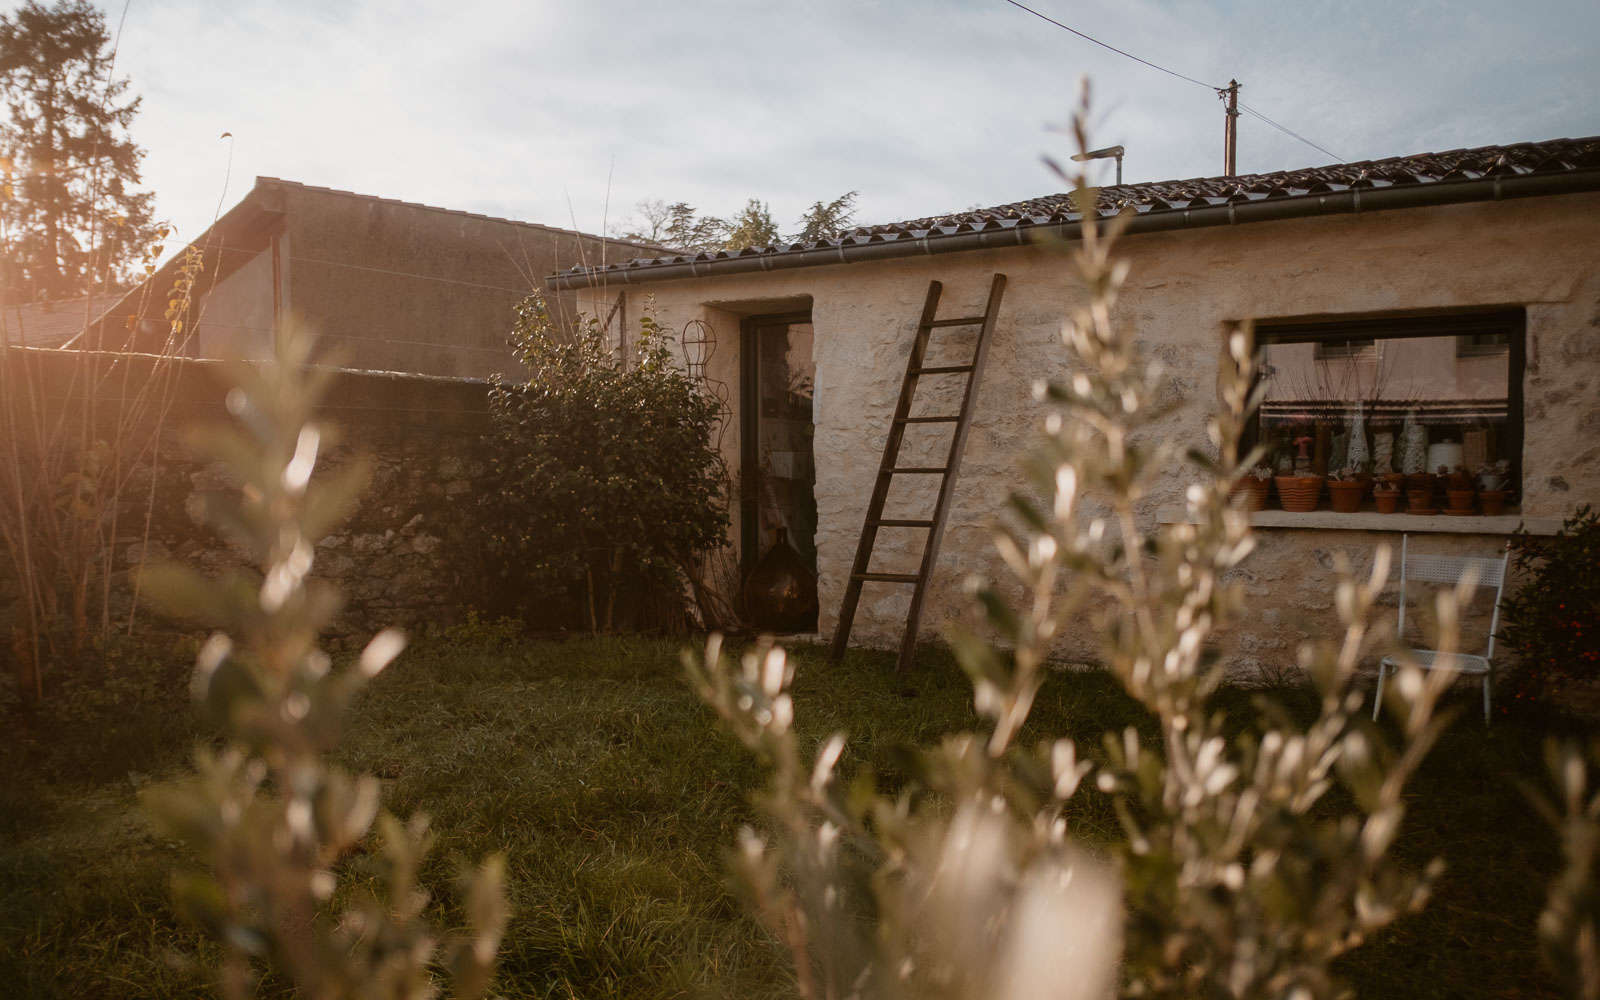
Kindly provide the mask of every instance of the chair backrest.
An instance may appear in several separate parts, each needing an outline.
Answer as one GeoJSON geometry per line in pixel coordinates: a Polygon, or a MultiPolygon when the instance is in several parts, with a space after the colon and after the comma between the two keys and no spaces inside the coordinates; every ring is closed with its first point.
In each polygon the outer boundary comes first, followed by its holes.
{"type": "Polygon", "coordinates": [[[1453,556],[1409,551],[1409,535],[1402,535],[1402,548],[1398,627],[1402,635],[1404,631],[1407,582],[1412,581],[1456,585],[1470,573],[1474,576],[1476,586],[1495,588],[1495,596],[1487,646],[1486,657],[1493,658],[1495,634],[1498,630],[1498,616],[1509,559],[1509,547],[1497,558],[1465,556],[1453,556]]]}

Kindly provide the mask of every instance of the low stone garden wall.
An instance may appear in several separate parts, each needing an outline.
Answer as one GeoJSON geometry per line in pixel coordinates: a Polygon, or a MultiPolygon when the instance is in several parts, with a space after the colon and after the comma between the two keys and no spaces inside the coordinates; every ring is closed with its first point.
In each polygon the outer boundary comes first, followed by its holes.
{"type": "MultiPolygon", "coordinates": [[[[335,376],[320,412],[334,431],[319,460],[319,475],[329,475],[360,455],[372,463],[372,476],[343,526],[321,543],[313,573],[339,586],[347,601],[329,639],[336,646],[358,642],[387,624],[414,630],[459,619],[467,608],[488,605],[479,539],[473,530],[476,499],[485,473],[484,436],[488,431],[487,386],[483,381],[343,370],[335,376]]],[[[128,475],[116,501],[108,609],[112,620],[126,619],[134,601],[134,576],[140,566],[176,559],[211,577],[249,568],[249,557],[212,529],[205,516],[208,496],[238,491],[221,465],[198,457],[188,444],[189,429],[232,420],[223,404],[229,387],[224,364],[193,360],[166,361],[145,355],[76,355],[69,352],[13,351],[2,389],[46,407],[51,422],[66,412],[65,427],[82,427],[83,386],[95,385],[93,440],[117,443],[128,475]],[[154,383],[156,392],[134,391],[154,383]]],[[[0,626],[15,618],[20,592],[10,558],[0,568],[0,626]]],[[[100,512],[109,532],[108,506],[100,512]]]]}

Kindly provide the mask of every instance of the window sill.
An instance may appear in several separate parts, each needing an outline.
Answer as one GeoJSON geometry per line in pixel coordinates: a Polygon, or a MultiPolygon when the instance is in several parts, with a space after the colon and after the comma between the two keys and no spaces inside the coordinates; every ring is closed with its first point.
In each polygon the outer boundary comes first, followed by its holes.
{"type": "MultiPolygon", "coordinates": [[[[1251,526],[1258,529],[1302,529],[1405,533],[1445,533],[1510,536],[1521,526],[1531,535],[1555,535],[1564,524],[1560,517],[1523,517],[1517,514],[1486,516],[1413,515],[1406,513],[1387,514],[1374,512],[1340,513],[1329,511],[1317,511],[1300,513],[1277,510],[1265,510],[1250,514],[1251,526]]],[[[1158,513],[1162,523],[1179,523],[1192,519],[1180,508],[1167,508],[1158,513]]]]}

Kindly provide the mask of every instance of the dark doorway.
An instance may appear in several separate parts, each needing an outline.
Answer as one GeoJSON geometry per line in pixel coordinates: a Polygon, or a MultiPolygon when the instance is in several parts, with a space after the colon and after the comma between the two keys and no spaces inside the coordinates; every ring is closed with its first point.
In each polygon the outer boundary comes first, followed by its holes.
{"type": "Polygon", "coordinates": [[[809,312],[750,317],[742,323],[741,382],[741,573],[748,574],[755,562],[776,540],[778,529],[787,529],[788,540],[814,574],[816,569],[815,535],[817,524],[813,454],[813,410],[814,386],[813,332],[809,312]]]}

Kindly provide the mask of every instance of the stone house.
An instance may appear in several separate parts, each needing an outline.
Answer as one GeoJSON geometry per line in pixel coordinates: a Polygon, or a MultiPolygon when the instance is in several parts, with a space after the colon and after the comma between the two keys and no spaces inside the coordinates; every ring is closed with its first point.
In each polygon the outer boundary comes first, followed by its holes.
{"type": "MultiPolygon", "coordinates": [[[[1132,267],[1115,314],[1169,370],[1178,404],[1156,432],[1201,443],[1224,335],[1243,320],[1255,319],[1272,385],[1255,433],[1274,448],[1272,462],[1294,461],[1292,439],[1321,422],[1348,437],[1349,416],[1361,402],[1370,450],[1384,434],[1398,452],[1409,418],[1442,453],[1509,462],[1513,505],[1508,515],[1456,517],[1363,513],[1260,511],[1257,552],[1243,568],[1254,614],[1229,639],[1238,670],[1278,669],[1301,638],[1331,623],[1333,565],[1342,550],[1360,567],[1376,545],[1420,532],[1434,548],[1493,552],[1519,523],[1550,532],[1576,507],[1600,499],[1600,137],[1477,148],[1283,172],[1100,188],[1098,213],[1133,212],[1118,252],[1132,267]]],[[[1077,239],[1082,219],[1064,194],[1004,206],[859,229],[839,240],[706,254],[640,258],[560,271],[546,280],[591,313],[647,298],[659,324],[710,345],[705,376],[728,400],[725,455],[744,483],[733,537],[745,566],[782,525],[819,574],[821,634],[832,634],[919,315],[931,280],[944,284],[941,317],[980,314],[994,274],[1009,276],[922,625],[924,636],[938,635],[941,622],[971,613],[961,583],[971,572],[1006,580],[985,526],[1021,482],[1020,463],[1043,416],[1030,387],[1068,370],[1059,330],[1069,307],[1083,298],[1056,243],[1077,239]]],[[[851,638],[880,646],[899,642],[911,593],[907,585],[867,585],[851,638]]],[[[902,572],[921,551],[920,528],[880,531],[875,564],[902,572]]],[[[898,478],[885,517],[928,517],[933,487],[898,478]]],[[[1147,497],[1141,514],[1150,524],[1180,516],[1183,481],[1175,474],[1147,497]]],[[[906,448],[941,452],[949,436],[916,446],[908,432],[906,448]]],[[[1068,636],[1061,651],[1068,657],[1091,648],[1068,636]]]]}
{"type": "MultiPolygon", "coordinates": [[[[192,244],[205,249],[205,268],[197,282],[183,353],[193,357],[270,357],[272,332],[284,317],[292,315],[317,330],[330,357],[346,368],[474,378],[512,371],[516,363],[506,342],[517,302],[539,287],[542,274],[577,263],[596,264],[663,249],[556,228],[259,177],[253,189],[192,244]]],[[[172,260],[110,310],[96,347],[120,348],[134,323],[136,350],[159,350],[169,328],[164,315],[180,262],[172,260]]],[[[570,320],[576,296],[569,292],[548,296],[551,313],[570,320]]]]}

